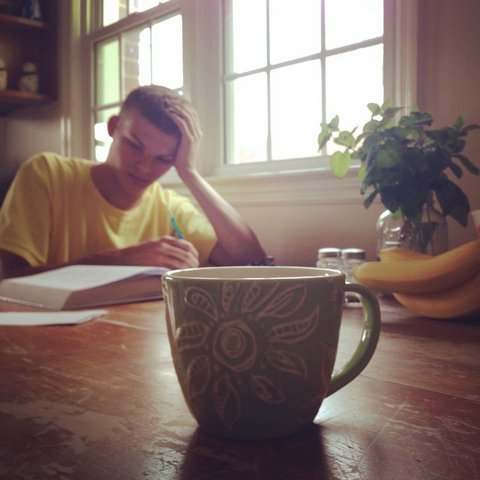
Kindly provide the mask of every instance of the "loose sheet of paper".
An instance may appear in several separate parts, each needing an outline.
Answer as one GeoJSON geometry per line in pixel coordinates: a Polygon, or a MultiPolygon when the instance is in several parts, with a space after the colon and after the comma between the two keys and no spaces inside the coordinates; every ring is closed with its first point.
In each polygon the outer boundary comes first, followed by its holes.
{"type": "Polygon", "coordinates": [[[0,326],[35,326],[58,325],[71,325],[84,323],[105,314],[106,310],[83,310],[85,311],[37,312],[0,312],[0,326]]]}

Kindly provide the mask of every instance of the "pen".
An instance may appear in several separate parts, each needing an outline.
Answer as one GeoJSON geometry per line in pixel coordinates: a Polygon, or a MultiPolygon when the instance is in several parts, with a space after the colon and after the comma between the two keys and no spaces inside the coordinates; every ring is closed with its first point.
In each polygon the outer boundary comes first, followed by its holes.
{"type": "Polygon", "coordinates": [[[174,216],[170,210],[168,210],[169,219],[172,226],[178,239],[184,239],[184,237],[178,225],[174,216]]]}

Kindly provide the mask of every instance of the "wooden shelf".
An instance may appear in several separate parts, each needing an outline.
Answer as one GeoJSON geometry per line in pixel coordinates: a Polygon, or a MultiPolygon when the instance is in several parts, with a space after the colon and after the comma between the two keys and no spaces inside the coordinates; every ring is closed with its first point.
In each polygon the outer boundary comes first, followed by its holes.
{"type": "Polygon", "coordinates": [[[42,7],[43,21],[34,20],[12,14],[0,13],[0,57],[5,61],[8,77],[7,89],[0,92],[0,115],[4,116],[17,109],[27,107],[35,107],[45,105],[54,102],[58,97],[58,0],[42,0],[42,7]],[[39,73],[39,94],[26,93],[18,90],[19,81],[23,72],[23,67],[26,62],[32,62],[37,66],[39,73]]]}
{"type": "Polygon", "coordinates": [[[0,14],[0,29],[13,29],[19,31],[23,29],[32,30],[38,29],[39,30],[44,30],[49,28],[48,24],[40,21],[34,20],[19,16],[3,14],[0,14]]]}
{"type": "Polygon", "coordinates": [[[5,115],[17,109],[30,106],[39,106],[48,104],[54,101],[50,96],[41,94],[35,94],[12,90],[2,90],[0,93],[0,115],[5,115]]]}

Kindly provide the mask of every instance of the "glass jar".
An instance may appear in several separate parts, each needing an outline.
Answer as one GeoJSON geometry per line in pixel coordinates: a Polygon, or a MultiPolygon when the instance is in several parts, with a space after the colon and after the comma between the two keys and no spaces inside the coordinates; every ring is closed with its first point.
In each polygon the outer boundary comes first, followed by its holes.
{"type": "MultiPolygon", "coordinates": [[[[345,274],[347,283],[357,283],[353,273],[356,267],[358,266],[366,260],[366,254],[364,249],[358,248],[346,248],[341,250],[342,270],[345,274]]],[[[345,304],[349,307],[361,307],[361,297],[355,293],[349,291],[345,296],[345,304]]]]}
{"type": "Polygon", "coordinates": [[[418,225],[405,220],[403,216],[394,214],[388,210],[384,211],[379,217],[376,225],[377,231],[377,251],[391,247],[400,246],[431,255],[437,255],[448,250],[448,231],[447,222],[444,216],[435,208],[431,202],[427,202],[423,207],[421,221],[418,225]]]}
{"type": "Polygon", "coordinates": [[[320,268],[327,268],[331,269],[342,270],[343,264],[342,266],[341,252],[340,248],[329,247],[319,248],[318,253],[316,266],[320,268]]]}
{"type": "Polygon", "coordinates": [[[354,278],[353,272],[356,267],[365,261],[366,257],[365,250],[360,248],[346,248],[341,250],[342,270],[346,276],[346,282],[352,283],[356,283],[355,276],[354,278]]]}

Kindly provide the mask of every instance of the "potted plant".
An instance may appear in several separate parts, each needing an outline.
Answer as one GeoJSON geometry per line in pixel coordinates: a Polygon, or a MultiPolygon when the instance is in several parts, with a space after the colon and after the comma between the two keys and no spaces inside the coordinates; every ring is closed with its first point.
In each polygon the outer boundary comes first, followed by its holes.
{"type": "MultiPolygon", "coordinates": [[[[401,117],[395,122],[403,108],[371,103],[367,106],[372,117],[363,127],[361,132],[357,134],[357,127],[350,131],[340,130],[338,115],[328,123],[322,123],[318,139],[319,151],[330,141],[343,148],[331,155],[331,168],[335,176],[342,177],[346,175],[352,159],[360,160],[359,174],[361,181],[361,194],[368,194],[362,203],[367,209],[378,195],[386,210],[382,218],[389,217],[390,221],[402,221],[397,242],[415,250],[436,254],[448,247],[439,248],[432,242],[436,233],[440,233],[442,223],[446,226],[445,217],[450,216],[463,226],[467,226],[470,207],[468,199],[460,187],[449,178],[448,172],[458,179],[462,178],[464,168],[473,175],[480,175],[480,171],[462,152],[467,134],[480,126],[476,124],[465,125],[462,117],[457,118],[452,127],[432,128],[433,120],[429,113],[414,111],[401,117]]],[[[380,248],[386,244],[380,243],[380,248]]]]}

